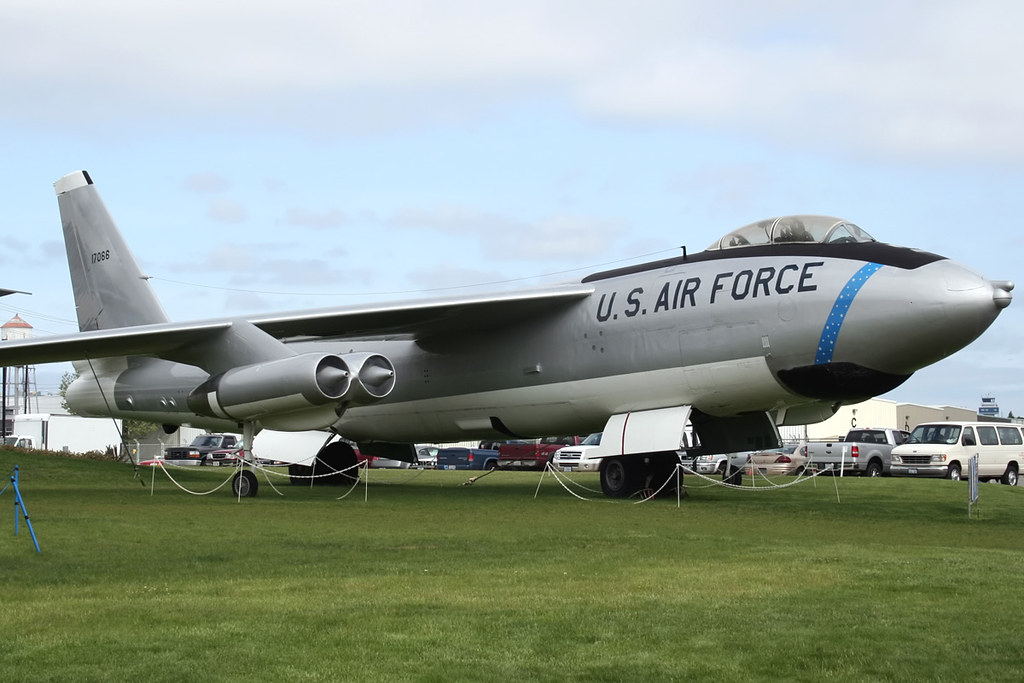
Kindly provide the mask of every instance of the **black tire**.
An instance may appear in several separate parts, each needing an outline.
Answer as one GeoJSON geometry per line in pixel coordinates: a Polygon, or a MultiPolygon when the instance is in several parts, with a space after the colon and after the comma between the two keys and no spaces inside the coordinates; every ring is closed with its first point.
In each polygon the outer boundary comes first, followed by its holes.
{"type": "Polygon", "coordinates": [[[256,497],[258,490],[258,481],[255,473],[249,470],[242,470],[235,475],[232,482],[232,490],[234,495],[241,498],[250,497],[256,497]]]}
{"type": "MultiPolygon", "coordinates": [[[[660,496],[667,497],[675,497],[677,489],[676,469],[679,462],[679,456],[674,452],[656,454],[649,456],[647,467],[648,478],[647,487],[656,491],[660,490],[660,496]]],[[[682,479],[677,480],[681,483],[682,479]]]]}
{"type": "Polygon", "coordinates": [[[1018,474],[1016,466],[1012,463],[1008,465],[1006,470],[1000,479],[1000,482],[1005,485],[1013,486],[1017,486],[1018,482],[1018,474]]]}
{"type": "Polygon", "coordinates": [[[742,485],[742,481],[743,469],[729,465],[729,470],[727,474],[723,475],[723,481],[728,484],[736,486],[742,485]]]}
{"type": "Polygon", "coordinates": [[[312,473],[312,467],[306,465],[302,465],[293,463],[288,466],[289,475],[291,484],[297,486],[310,486],[310,477],[312,473]]]}
{"type": "Polygon", "coordinates": [[[881,477],[883,473],[883,468],[881,464],[877,461],[871,461],[868,465],[865,471],[864,475],[867,477],[881,477]]]}
{"type": "Polygon", "coordinates": [[[351,485],[359,479],[358,470],[354,467],[358,462],[354,449],[347,443],[340,441],[335,441],[322,448],[315,459],[312,469],[314,475],[329,475],[316,477],[313,481],[315,485],[351,485]]]}
{"type": "Polygon", "coordinates": [[[959,463],[952,463],[949,467],[946,474],[946,478],[950,480],[957,481],[961,480],[961,469],[959,463]]]}
{"type": "Polygon", "coordinates": [[[607,497],[616,498],[625,498],[631,496],[639,490],[642,470],[640,459],[636,457],[621,457],[606,458],[602,463],[600,471],[600,480],[602,491],[607,497]]]}

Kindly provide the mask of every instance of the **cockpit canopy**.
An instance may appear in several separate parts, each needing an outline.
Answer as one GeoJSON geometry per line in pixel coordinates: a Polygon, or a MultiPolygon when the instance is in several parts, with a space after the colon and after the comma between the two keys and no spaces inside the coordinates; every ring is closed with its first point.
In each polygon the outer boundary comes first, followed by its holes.
{"type": "Polygon", "coordinates": [[[726,249],[757,245],[789,243],[809,243],[832,244],[862,242],[876,242],[874,238],[856,225],[835,217],[811,215],[796,215],[767,219],[751,224],[730,233],[708,247],[709,250],[726,249]]]}

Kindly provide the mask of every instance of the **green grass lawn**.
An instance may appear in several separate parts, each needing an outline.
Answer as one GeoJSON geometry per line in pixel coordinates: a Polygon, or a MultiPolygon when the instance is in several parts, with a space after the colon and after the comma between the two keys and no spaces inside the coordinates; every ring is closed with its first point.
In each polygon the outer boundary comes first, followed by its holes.
{"type": "MultiPolygon", "coordinates": [[[[467,472],[371,471],[369,487],[337,501],[344,489],[282,486],[279,497],[262,480],[259,498],[236,501],[227,488],[206,497],[189,496],[158,473],[151,493],[149,469],[139,481],[125,464],[0,451],[0,474],[20,464],[21,490],[43,552],[36,554],[23,519],[16,537],[11,511],[0,522],[0,680],[515,680],[1024,680],[1024,489],[983,483],[976,517],[968,520],[966,483],[939,480],[826,478],[786,489],[738,491],[706,486],[696,479],[679,508],[674,498],[644,503],[575,499],[548,476],[534,499],[540,474],[497,472],[466,488],[467,472]]],[[[208,491],[229,472],[204,468],[178,474],[185,486],[208,491]]],[[[0,496],[0,509],[14,510],[10,489],[0,496]]],[[[596,488],[596,476],[574,478],[596,488]]]]}

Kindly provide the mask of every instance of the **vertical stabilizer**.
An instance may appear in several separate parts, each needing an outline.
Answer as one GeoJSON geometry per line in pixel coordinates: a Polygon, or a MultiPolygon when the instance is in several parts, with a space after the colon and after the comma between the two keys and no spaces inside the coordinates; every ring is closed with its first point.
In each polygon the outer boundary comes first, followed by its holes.
{"type": "Polygon", "coordinates": [[[167,322],[166,315],[101,199],[86,171],[77,171],[64,176],[54,183],[62,224],[80,331],[115,328],[167,322]]]}

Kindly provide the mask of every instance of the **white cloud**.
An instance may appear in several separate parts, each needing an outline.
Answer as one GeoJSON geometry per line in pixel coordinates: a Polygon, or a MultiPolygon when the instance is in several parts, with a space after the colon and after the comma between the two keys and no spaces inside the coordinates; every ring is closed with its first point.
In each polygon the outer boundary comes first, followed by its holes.
{"type": "Polygon", "coordinates": [[[217,222],[226,223],[243,223],[247,218],[248,212],[243,205],[235,201],[221,197],[216,197],[209,202],[207,214],[209,218],[217,222]]]}
{"type": "Polygon", "coordinates": [[[346,214],[334,208],[320,213],[293,206],[286,211],[286,223],[289,225],[319,229],[325,229],[339,227],[347,222],[346,214]]]}
{"type": "Polygon", "coordinates": [[[22,121],[66,117],[71,102],[78,120],[215,116],[242,125],[281,125],[339,133],[376,126],[402,126],[469,115],[506,103],[547,95],[573,103],[586,113],[615,120],[717,127],[731,125],[786,141],[913,157],[1024,157],[1024,94],[1019,87],[1024,71],[1016,46],[1024,5],[1008,1],[866,2],[842,7],[798,0],[706,3],[647,0],[630,3],[525,0],[515,3],[481,5],[470,0],[350,2],[316,0],[143,4],[109,0],[90,3],[11,1],[0,12],[0,86],[6,94],[0,117],[22,121]]]}
{"type": "Polygon", "coordinates": [[[610,244],[621,235],[624,226],[621,222],[573,215],[556,215],[532,222],[518,220],[461,206],[447,206],[406,208],[396,212],[388,224],[395,227],[410,229],[426,229],[457,236],[469,236],[479,241],[481,254],[494,261],[506,261],[511,259],[535,261],[561,261],[575,266],[580,260],[604,253],[610,244]]]}
{"type": "Polygon", "coordinates": [[[222,175],[208,171],[190,174],[185,180],[185,188],[191,192],[203,194],[223,192],[230,188],[230,181],[222,175]]]}

